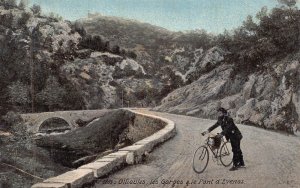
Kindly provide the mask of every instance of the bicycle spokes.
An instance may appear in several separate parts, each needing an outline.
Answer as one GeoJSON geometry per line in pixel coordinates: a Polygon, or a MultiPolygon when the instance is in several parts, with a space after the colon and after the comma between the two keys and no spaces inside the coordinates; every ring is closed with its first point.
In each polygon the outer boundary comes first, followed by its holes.
{"type": "Polygon", "coordinates": [[[212,158],[214,162],[217,161],[217,165],[222,165],[226,167],[230,165],[232,162],[232,158],[231,145],[226,142],[222,139],[222,146],[217,149],[213,148],[215,147],[214,145],[210,143],[208,139],[205,140],[205,145],[201,146],[195,151],[193,159],[193,170],[197,173],[202,173],[206,168],[208,164],[209,158],[209,150],[211,150],[212,154],[212,158]]]}
{"type": "Polygon", "coordinates": [[[220,160],[223,165],[227,167],[228,166],[232,163],[232,152],[230,152],[229,145],[230,144],[224,143],[221,148],[220,151],[220,160]]]}
{"type": "Polygon", "coordinates": [[[205,148],[203,148],[201,152],[201,155],[199,156],[199,160],[203,160],[205,158],[207,151],[206,153],[205,148]]]}
{"type": "Polygon", "coordinates": [[[206,168],[208,163],[209,157],[209,155],[208,150],[206,146],[201,146],[195,151],[193,161],[193,170],[197,173],[202,173],[206,168]]]}
{"type": "Polygon", "coordinates": [[[227,145],[225,145],[224,149],[221,154],[221,151],[220,153],[220,157],[230,155],[230,151],[228,149],[227,145]]]}

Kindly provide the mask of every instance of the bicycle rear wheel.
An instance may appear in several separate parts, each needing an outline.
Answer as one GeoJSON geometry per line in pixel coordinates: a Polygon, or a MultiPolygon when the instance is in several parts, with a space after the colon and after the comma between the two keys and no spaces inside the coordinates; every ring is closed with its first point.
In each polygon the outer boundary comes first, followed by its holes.
{"type": "Polygon", "coordinates": [[[193,159],[193,170],[197,173],[202,173],[206,168],[208,164],[209,158],[209,154],[208,150],[206,146],[201,146],[195,151],[193,159]]]}
{"type": "Polygon", "coordinates": [[[231,165],[233,156],[233,153],[231,152],[231,148],[230,144],[226,144],[229,142],[225,142],[221,147],[220,152],[220,160],[223,165],[223,166],[227,167],[231,165]]]}

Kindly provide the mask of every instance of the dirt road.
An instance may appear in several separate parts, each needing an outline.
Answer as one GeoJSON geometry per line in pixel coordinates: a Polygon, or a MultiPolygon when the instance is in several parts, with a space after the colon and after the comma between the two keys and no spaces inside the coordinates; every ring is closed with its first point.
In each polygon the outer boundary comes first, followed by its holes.
{"type": "MultiPolygon", "coordinates": [[[[289,187],[300,187],[300,138],[295,136],[287,136],[287,135],[249,126],[238,125],[244,137],[241,143],[241,147],[243,151],[247,168],[231,172],[227,168],[217,165],[217,163],[210,160],[207,168],[204,173],[198,175],[192,169],[192,164],[193,154],[197,147],[203,143],[204,137],[200,136],[200,132],[206,129],[216,121],[177,115],[153,112],[146,112],[167,118],[175,122],[177,127],[177,135],[173,138],[157,148],[150,154],[144,163],[127,167],[122,170],[115,173],[104,179],[98,180],[94,187],[100,188],[105,188],[118,187],[122,188],[151,187],[177,187],[181,188],[204,187],[258,187],[262,188],[289,187]]],[[[220,128],[218,128],[213,132],[220,132],[220,128]]]]}

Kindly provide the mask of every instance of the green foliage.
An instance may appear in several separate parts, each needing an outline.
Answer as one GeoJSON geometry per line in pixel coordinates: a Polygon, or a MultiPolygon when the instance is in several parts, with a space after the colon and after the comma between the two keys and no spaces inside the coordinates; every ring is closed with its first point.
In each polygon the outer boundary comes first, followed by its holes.
{"type": "Polygon", "coordinates": [[[297,1],[295,0],[278,0],[278,2],[285,5],[289,7],[292,7],[296,5],[297,1]]]}
{"type": "Polygon", "coordinates": [[[129,58],[136,59],[137,58],[137,54],[136,53],[132,51],[129,51],[126,53],[129,58]]]}
{"type": "Polygon", "coordinates": [[[63,17],[58,14],[51,12],[49,14],[49,18],[54,20],[57,21],[62,21],[63,19],[63,17]]]}
{"type": "Polygon", "coordinates": [[[56,77],[52,76],[51,76],[47,79],[45,87],[42,91],[37,94],[37,100],[38,100],[40,104],[44,104],[48,106],[50,110],[58,109],[63,108],[63,100],[66,94],[67,94],[65,88],[59,84],[59,83],[56,77]]]}
{"type": "Polygon", "coordinates": [[[13,111],[8,111],[6,115],[2,117],[2,118],[9,127],[10,125],[10,127],[21,122],[22,120],[21,116],[19,116],[21,115],[13,111]]]}
{"type": "Polygon", "coordinates": [[[116,45],[112,47],[111,52],[115,54],[120,55],[121,51],[120,47],[117,45],[116,45]]]}
{"type": "Polygon", "coordinates": [[[7,115],[2,116],[2,121],[3,119],[4,123],[7,127],[9,131],[11,131],[17,140],[22,139],[26,139],[26,136],[28,136],[27,131],[27,127],[23,124],[23,120],[20,114],[13,111],[10,111],[5,114],[7,115]]]}
{"type": "Polygon", "coordinates": [[[268,9],[265,5],[264,7],[262,7],[260,11],[256,14],[256,18],[259,20],[261,20],[268,15],[268,9]]]}
{"type": "Polygon", "coordinates": [[[178,37],[172,40],[182,46],[188,45],[192,45],[195,48],[200,48],[207,49],[211,48],[214,44],[213,43],[214,36],[210,34],[209,34],[204,30],[196,30],[185,33],[181,33],[178,37]]]}
{"type": "Polygon", "coordinates": [[[39,5],[35,4],[31,7],[31,11],[32,11],[34,15],[40,15],[41,13],[41,7],[39,5]]]}
{"type": "Polygon", "coordinates": [[[30,97],[29,90],[28,86],[24,84],[19,81],[15,81],[17,82],[13,82],[8,88],[9,100],[12,104],[16,105],[20,105],[22,106],[27,105],[30,101],[30,97]]]}
{"type": "MultiPolygon", "coordinates": [[[[53,54],[52,44],[53,42],[53,36],[44,37],[41,32],[40,27],[55,21],[53,18],[45,17],[48,21],[44,23],[39,22],[35,27],[26,27],[32,13],[25,10],[24,6],[28,2],[25,0],[20,1],[19,7],[15,6],[11,8],[8,4],[13,5],[12,1],[0,0],[0,5],[8,9],[16,9],[14,10],[4,11],[0,17],[0,86],[2,89],[0,92],[0,103],[1,101],[0,112],[1,115],[5,114],[10,110],[21,112],[29,112],[31,109],[31,95],[29,91],[31,82],[34,84],[33,91],[36,100],[34,104],[35,112],[52,110],[79,109],[83,109],[85,104],[82,98],[82,94],[72,86],[66,78],[59,78],[59,68],[63,65],[65,58],[61,61],[57,61],[53,58],[57,54],[53,54]],[[30,74],[31,68],[33,69],[33,75],[30,74]],[[49,75],[53,75],[50,79],[49,75]]],[[[77,48],[73,40],[66,41],[67,46],[59,57],[66,57],[66,60],[74,59],[77,48]]],[[[34,5],[30,10],[34,13],[33,17],[40,17],[41,10],[38,5],[34,5]]]]}
{"type": "Polygon", "coordinates": [[[74,28],[79,27],[76,29],[83,33],[83,37],[80,42],[78,46],[82,49],[91,49],[95,51],[106,52],[110,52],[114,54],[121,55],[126,55],[134,59],[136,58],[136,54],[134,52],[126,53],[124,49],[120,49],[122,48],[118,45],[115,45],[111,47],[110,42],[111,41],[105,41],[101,36],[97,35],[94,36],[90,35],[85,35],[85,29],[78,24],[74,28]]]}
{"type": "Polygon", "coordinates": [[[162,80],[164,84],[163,94],[164,96],[170,92],[182,86],[183,86],[183,82],[181,77],[175,74],[175,73],[170,66],[165,66],[167,67],[163,67],[162,72],[163,73],[162,78],[163,76],[162,80]]]}
{"type": "MultiPolygon", "coordinates": [[[[269,13],[266,7],[263,7],[256,15],[257,22],[250,16],[244,21],[242,26],[238,28],[231,33],[225,33],[217,37],[217,44],[232,52],[227,58],[227,60],[233,62],[253,68],[259,67],[267,59],[282,54],[293,53],[299,49],[300,39],[300,12],[293,1],[283,0],[279,2],[287,6],[273,8],[269,13]]],[[[247,67],[243,68],[247,70],[247,67]]]]}
{"type": "Polygon", "coordinates": [[[27,7],[29,3],[28,0],[20,0],[18,7],[23,10],[27,7]]]}
{"type": "Polygon", "coordinates": [[[141,101],[143,100],[146,106],[153,105],[155,105],[160,101],[161,97],[159,92],[158,89],[157,89],[152,86],[150,86],[146,84],[141,88],[134,93],[134,97],[135,96],[137,100],[135,101],[141,101]]]}
{"type": "Polygon", "coordinates": [[[21,16],[18,20],[18,25],[21,27],[25,27],[26,25],[26,24],[30,18],[32,16],[27,12],[23,12],[21,16]]]}
{"type": "Polygon", "coordinates": [[[85,37],[87,33],[83,25],[78,22],[74,22],[76,23],[72,25],[73,28],[72,29],[76,32],[77,32],[83,37],[85,37]]]}
{"type": "Polygon", "coordinates": [[[13,15],[11,12],[8,14],[0,15],[0,22],[2,26],[3,24],[3,26],[8,28],[12,28],[13,19],[13,15]]]}
{"type": "Polygon", "coordinates": [[[3,5],[6,9],[10,9],[11,8],[16,7],[16,4],[17,6],[16,0],[2,0],[1,2],[0,0],[0,5],[3,5]]]}
{"type": "Polygon", "coordinates": [[[67,94],[64,96],[63,101],[63,109],[70,110],[70,109],[77,110],[81,110],[85,108],[85,103],[83,97],[83,95],[80,90],[76,89],[76,87],[75,87],[69,83],[65,83],[63,84],[67,94]]]}
{"type": "Polygon", "coordinates": [[[81,48],[86,48],[98,51],[107,51],[107,46],[105,45],[107,45],[105,41],[98,35],[94,36],[88,35],[86,36],[80,41],[79,46],[81,48]]]}

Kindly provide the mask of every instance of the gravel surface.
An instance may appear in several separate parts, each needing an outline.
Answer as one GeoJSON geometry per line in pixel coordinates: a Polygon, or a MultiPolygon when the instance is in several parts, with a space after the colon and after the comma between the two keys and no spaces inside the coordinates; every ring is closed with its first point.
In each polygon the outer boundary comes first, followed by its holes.
{"type": "MultiPolygon", "coordinates": [[[[270,187],[300,187],[300,138],[296,136],[291,136],[250,126],[238,125],[244,137],[242,140],[241,145],[244,155],[246,167],[232,172],[227,168],[219,165],[210,158],[207,169],[201,174],[196,174],[192,168],[192,161],[194,152],[199,146],[203,144],[205,138],[199,134],[217,121],[196,118],[192,117],[147,111],[141,111],[143,112],[160,116],[171,120],[175,122],[177,127],[177,135],[173,138],[157,148],[149,155],[144,163],[127,167],[103,179],[99,179],[93,187],[101,188],[120,187],[176,187],[180,188],[191,187],[263,187],[269,188],[270,187]]],[[[220,128],[217,128],[214,133],[220,132],[220,128]]]]}

